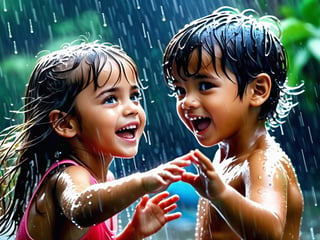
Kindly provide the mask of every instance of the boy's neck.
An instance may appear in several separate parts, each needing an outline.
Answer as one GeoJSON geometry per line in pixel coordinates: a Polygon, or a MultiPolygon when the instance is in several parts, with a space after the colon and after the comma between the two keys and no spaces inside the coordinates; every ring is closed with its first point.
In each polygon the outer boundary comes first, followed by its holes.
{"type": "Polygon", "coordinates": [[[260,121],[256,128],[252,129],[252,131],[248,130],[239,134],[238,135],[226,140],[219,143],[220,155],[220,161],[227,159],[234,159],[245,158],[257,149],[262,149],[265,144],[269,135],[265,127],[265,123],[260,121]]]}

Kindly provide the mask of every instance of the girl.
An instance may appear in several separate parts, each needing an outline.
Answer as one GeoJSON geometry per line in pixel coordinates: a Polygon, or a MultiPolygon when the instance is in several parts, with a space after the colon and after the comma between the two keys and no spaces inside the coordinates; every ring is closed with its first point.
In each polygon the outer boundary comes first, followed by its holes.
{"type": "Polygon", "coordinates": [[[40,58],[32,74],[26,90],[24,112],[24,123],[7,129],[2,136],[1,145],[1,204],[0,233],[12,232],[19,225],[15,239],[71,239],[142,239],[158,231],[166,223],[179,217],[181,213],[170,213],[175,209],[178,196],[169,197],[167,192],[160,193],[151,199],[145,194],[163,191],[172,183],[180,180],[184,169],[190,162],[177,159],[145,173],[139,173],[117,180],[113,180],[113,174],[108,170],[114,156],[128,158],[135,156],[138,149],[138,143],[143,132],[146,120],[145,114],[139,102],[140,90],[136,65],[130,57],[118,47],[95,42],[69,46],[40,58]],[[132,220],[121,234],[115,236],[117,223],[116,214],[136,201],[143,196],[137,207],[132,220]]]}

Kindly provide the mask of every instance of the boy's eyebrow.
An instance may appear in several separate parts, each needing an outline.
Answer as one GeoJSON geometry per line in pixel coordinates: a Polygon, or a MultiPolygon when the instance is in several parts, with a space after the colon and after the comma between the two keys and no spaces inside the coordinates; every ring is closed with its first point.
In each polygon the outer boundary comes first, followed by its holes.
{"type": "Polygon", "coordinates": [[[208,76],[203,74],[197,73],[195,76],[195,78],[200,78],[201,79],[208,78],[208,76]]]}
{"type": "MultiPolygon", "coordinates": [[[[194,80],[200,80],[208,78],[208,76],[204,74],[196,73],[198,74],[196,74],[192,77],[196,79],[194,80]]],[[[181,80],[179,80],[175,78],[171,80],[172,84],[175,84],[180,81],[181,80]]],[[[187,79],[180,77],[183,81],[187,81],[187,79]]]]}

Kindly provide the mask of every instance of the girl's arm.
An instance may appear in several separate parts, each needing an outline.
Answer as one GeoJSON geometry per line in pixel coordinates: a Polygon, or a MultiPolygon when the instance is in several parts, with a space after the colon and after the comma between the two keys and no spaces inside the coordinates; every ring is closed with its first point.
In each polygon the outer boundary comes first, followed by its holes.
{"type": "Polygon", "coordinates": [[[150,199],[148,195],[144,195],[141,201],[137,206],[132,220],[126,227],[122,233],[117,236],[116,240],[139,240],[147,237],[157,232],[168,222],[177,219],[182,215],[178,212],[173,213],[169,213],[175,209],[176,209],[176,203],[180,198],[176,195],[169,197],[169,192],[163,192],[156,195],[150,199]]]}
{"type": "Polygon", "coordinates": [[[210,160],[198,150],[193,153],[189,154],[190,159],[198,166],[200,174],[196,175],[189,173],[185,173],[182,180],[189,183],[204,197],[210,200],[213,206],[220,214],[239,237],[246,239],[281,239],[284,229],[286,219],[287,191],[287,185],[286,178],[281,168],[274,166],[268,169],[262,167],[263,156],[254,156],[255,160],[253,160],[250,172],[245,180],[246,192],[246,196],[242,195],[229,185],[224,183],[215,170],[210,160]]]}
{"type": "Polygon", "coordinates": [[[109,182],[90,185],[90,174],[86,169],[80,166],[71,166],[67,168],[62,172],[57,180],[56,189],[59,202],[64,215],[80,227],[87,227],[104,221],[129,206],[144,194],[149,193],[163,191],[172,183],[180,180],[181,176],[184,171],[183,167],[189,165],[188,161],[179,160],[175,160],[145,173],[137,173],[121,179],[109,182]]]}

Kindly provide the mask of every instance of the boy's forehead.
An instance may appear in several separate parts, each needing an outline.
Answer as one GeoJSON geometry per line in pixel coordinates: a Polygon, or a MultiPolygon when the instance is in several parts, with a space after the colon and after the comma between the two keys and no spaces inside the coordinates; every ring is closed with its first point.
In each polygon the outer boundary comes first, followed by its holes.
{"type": "Polygon", "coordinates": [[[199,49],[195,49],[189,54],[188,59],[185,66],[182,64],[180,64],[175,61],[173,61],[172,70],[172,75],[175,76],[179,75],[182,76],[187,76],[184,72],[186,69],[189,75],[190,73],[191,75],[199,73],[200,71],[205,69],[212,68],[212,70],[220,72],[221,70],[221,66],[220,61],[221,63],[222,54],[221,50],[219,47],[215,47],[214,50],[214,54],[209,53],[208,51],[203,48],[199,49]]]}

